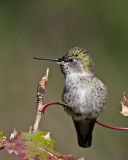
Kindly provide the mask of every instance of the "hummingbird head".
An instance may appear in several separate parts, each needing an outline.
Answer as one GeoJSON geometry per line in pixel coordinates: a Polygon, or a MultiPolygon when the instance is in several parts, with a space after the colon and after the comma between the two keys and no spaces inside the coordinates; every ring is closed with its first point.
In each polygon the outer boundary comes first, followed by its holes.
{"type": "Polygon", "coordinates": [[[92,59],[89,55],[87,50],[77,47],[75,47],[70,49],[66,52],[65,52],[63,56],[61,56],[63,57],[58,59],[48,58],[38,57],[34,57],[35,59],[56,61],[59,65],[60,63],[61,70],[65,77],[67,74],[76,73],[86,73],[92,75],[94,75],[94,65],[92,59]]]}
{"type": "Polygon", "coordinates": [[[65,53],[64,53],[63,57],[57,60],[61,61],[57,63],[60,63],[61,68],[62,72],[64,75],[72,73],[85,73],[94,74],[94,65],[92,59],[89,55],[87,50],[77,47],[75,47],[70,49],[65,53]]]}

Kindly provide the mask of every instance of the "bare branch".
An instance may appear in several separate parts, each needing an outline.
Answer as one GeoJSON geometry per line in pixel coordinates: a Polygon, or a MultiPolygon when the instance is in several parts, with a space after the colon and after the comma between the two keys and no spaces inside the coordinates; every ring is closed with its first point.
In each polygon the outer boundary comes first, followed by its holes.
{"type": "Polygon", "coordinates": [[[38,85],[37,90],[37,107],[35,119],[33,127],[33,132],[36,132],[38,130],[42,114],[39,110],[41,109],[43,104],[45,91],[48,78],[49,70],[49,68],[48,68],[45,73],[42,79],[38,85]]]}

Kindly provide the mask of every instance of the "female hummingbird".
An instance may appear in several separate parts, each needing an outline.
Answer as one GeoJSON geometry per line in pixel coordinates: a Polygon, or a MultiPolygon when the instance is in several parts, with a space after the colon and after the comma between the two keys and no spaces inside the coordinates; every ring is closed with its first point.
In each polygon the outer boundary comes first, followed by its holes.
{"type": "Polygon", "coordinates": [[[80,147],[82,147],[86,148],[91,146],[92,138],[92,133],[96,119],[105,107],[107,99],[107,89],[105,85],[94,75],[94,65],[92,59],[89,55],[87,50],[77,47],[75,47],[70,49],[62,56],[63,57],[58,59],[48,58],[38,57],[34,57],[35,59],[44,60],[56,61],[60,66],[62,72],[65,78],[65,84],[62,96],[62,101],[70,107],[70,109],[65,107],[65,111],[72,117],[76,130],[78,139],[78,143],[80,147]]]}

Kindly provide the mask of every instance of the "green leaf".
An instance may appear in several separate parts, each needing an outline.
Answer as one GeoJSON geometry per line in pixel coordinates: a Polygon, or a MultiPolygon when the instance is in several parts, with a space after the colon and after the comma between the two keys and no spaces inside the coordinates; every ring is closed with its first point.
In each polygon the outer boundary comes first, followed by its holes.
{"type": "Polygon", "coordinates": [[[4,144],[4,143],[8,142],[6,140],[6,134],[5,133],[1,131],[0,134],[0,146],[1,148],[4,144]]]}
{"type": "Polygon", "coordinates": [[[26,133],[14,130],[12,134],[11,133],[10,141],[4,144],[4,148],[10,153],[15,152],[19,157],[23,159],[36,160],[49,160],[47,159],[54,160],[60,159],[67,160],[73,160],[75,159],[71,157],[73,156],[67,155],[63,155],[59,153],[54,150],[54,141],[51,137],[49,132],[42,132],[38,131],[33,133],[26,133]]]}

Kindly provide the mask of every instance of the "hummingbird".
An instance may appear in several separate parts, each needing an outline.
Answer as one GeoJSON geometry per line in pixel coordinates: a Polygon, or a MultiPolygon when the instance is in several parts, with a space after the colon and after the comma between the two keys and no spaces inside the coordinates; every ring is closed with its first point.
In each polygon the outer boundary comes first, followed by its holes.
{"type": "Polygon", "coordinates": [[[107,98],[107,88],[101,81],[101,80],[94,76],[94,64],[87,50],[78,47],[74,47],[65,52],[62,57],[57,59],[53,58],[35,57],[34,58],[34,59],[43,60],[48,60],[57,62],[60,65],[61,71],[65,78],[65,85],[63,91],[62,97],[62,101],[70,107],[68,108],[64,107],[65,111],[72,117],[76,130],[78,139],[78,143],[80,147],[87,148],[91,146],[92,142],[92,133],[95,123],[95,121],[104,108],[106,104],[107,98]]]}

